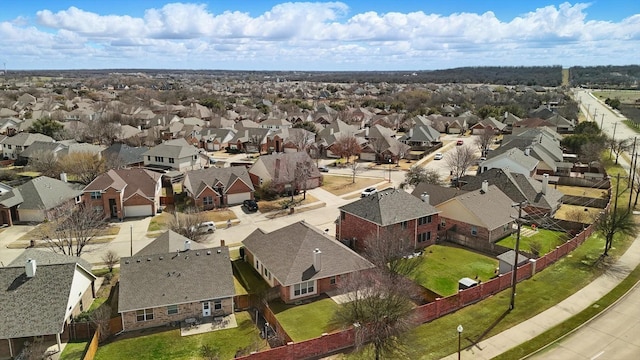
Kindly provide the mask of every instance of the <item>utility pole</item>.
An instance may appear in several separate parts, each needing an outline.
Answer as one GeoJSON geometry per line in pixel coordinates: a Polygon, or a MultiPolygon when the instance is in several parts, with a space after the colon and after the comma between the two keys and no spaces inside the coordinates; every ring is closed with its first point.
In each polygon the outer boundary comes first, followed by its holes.
{"type": "Polygon", "coordinates": [[[601,114],[601,120],[600,127],[601,131],[603,126],[604,113],[601,114]]]}
{"type": "Polygon", "coordinates": [[[518,207],[518,216],[516,220],[517,226],[517,234],[515,248],[515,255],[512,270],[512,288],[510,302],[509,310],[513,310],[515,307],[515,300],[517,280],[517,271],[519,254],[520,236],[522,220],[522,209],[526,202],[527,201],[523,201],[512,205],[512,207],[518,207]]]}
{"type": "Polygon", "coordinates": [[[613,148],[615,145],[615,134],[617,125],[617,121],[615,124],[614,122],[614,128],[612,136],[612,141],[610,151],[610,159],[612,159],[612,156],[613,148]]]}
{"type": "MultiPolygon", "coordinates": [[[[632,209],[631,205],[632,197],[634,189],[635,181],[635,177],[637,170],[636,171],[637,162],[637,158],[638,154],[634,154],[635,155],[632,155],[631,168],[631,174],[632,172],[631,180],[628,184],[628,188],[630,188],[630,193],[629,195],[628,208],[630,212],[632,209]]],[[[635,137],[634,139],[634,153],[635,153],[635,137]]],[[[636,189],[636,194],[638,191],[638,189],[636,189]]]]}

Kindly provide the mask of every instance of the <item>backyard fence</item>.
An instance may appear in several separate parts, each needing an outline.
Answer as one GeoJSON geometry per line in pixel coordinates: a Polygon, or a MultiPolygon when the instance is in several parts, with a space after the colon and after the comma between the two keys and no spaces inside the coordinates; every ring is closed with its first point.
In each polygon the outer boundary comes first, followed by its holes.
{"type": "Polygon", "coordinates": [[[100,331],[96,330],[91,341],[88,345],[87,349],[82,359],[83,360],[93,360],[95,356],[98,349],[100,335],[100,331]]]}

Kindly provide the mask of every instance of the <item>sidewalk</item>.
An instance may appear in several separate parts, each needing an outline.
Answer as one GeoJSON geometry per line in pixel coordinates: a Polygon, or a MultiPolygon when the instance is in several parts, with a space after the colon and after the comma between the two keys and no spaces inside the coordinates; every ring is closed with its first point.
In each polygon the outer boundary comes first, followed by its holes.
{"type": "MultiPolygon", "coordinates": [[[[490,359],[537,336],[589,307],[613,289],[634,269],[640,264],[640,236],[638,236],[625,253],[607,272],[568,298],[545,311],[513,327],[462,351],[461,359],[490,359]]],[[[457,360],[457,352],[443,359],[457,360]]]]}

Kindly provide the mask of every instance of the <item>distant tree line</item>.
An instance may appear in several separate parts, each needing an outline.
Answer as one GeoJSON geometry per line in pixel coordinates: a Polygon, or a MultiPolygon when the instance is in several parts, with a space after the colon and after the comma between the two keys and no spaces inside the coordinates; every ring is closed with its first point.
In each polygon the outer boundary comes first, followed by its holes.
{"type": "Polygon", "coordinates": [[[582,67],[578,66],[569,68],[571,86],[579,86],[605,88],[637,89],[640,78],[640,65],[627,65],[625,66],[598,66],[582,67]]]}

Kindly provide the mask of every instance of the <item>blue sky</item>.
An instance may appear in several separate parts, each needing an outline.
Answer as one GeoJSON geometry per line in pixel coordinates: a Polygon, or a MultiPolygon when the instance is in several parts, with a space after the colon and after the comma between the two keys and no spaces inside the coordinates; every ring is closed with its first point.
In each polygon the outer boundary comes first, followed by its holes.
{"type": "Polygon", "coordinates": [[[620,65],[637,63],[640,50],[640,1],[595,0],[590,2],[465,0],[461,1],[341,1],[331,2],[233,1],[172,2],[147,0],[75,1],[39,1],[29,0],[4,7],[0,13],[0,60],[10,69],[162,68],[187,69],[287,70],[426,70],[468,66],[504,65],[509,66],[532,65],[620,65]]]}

